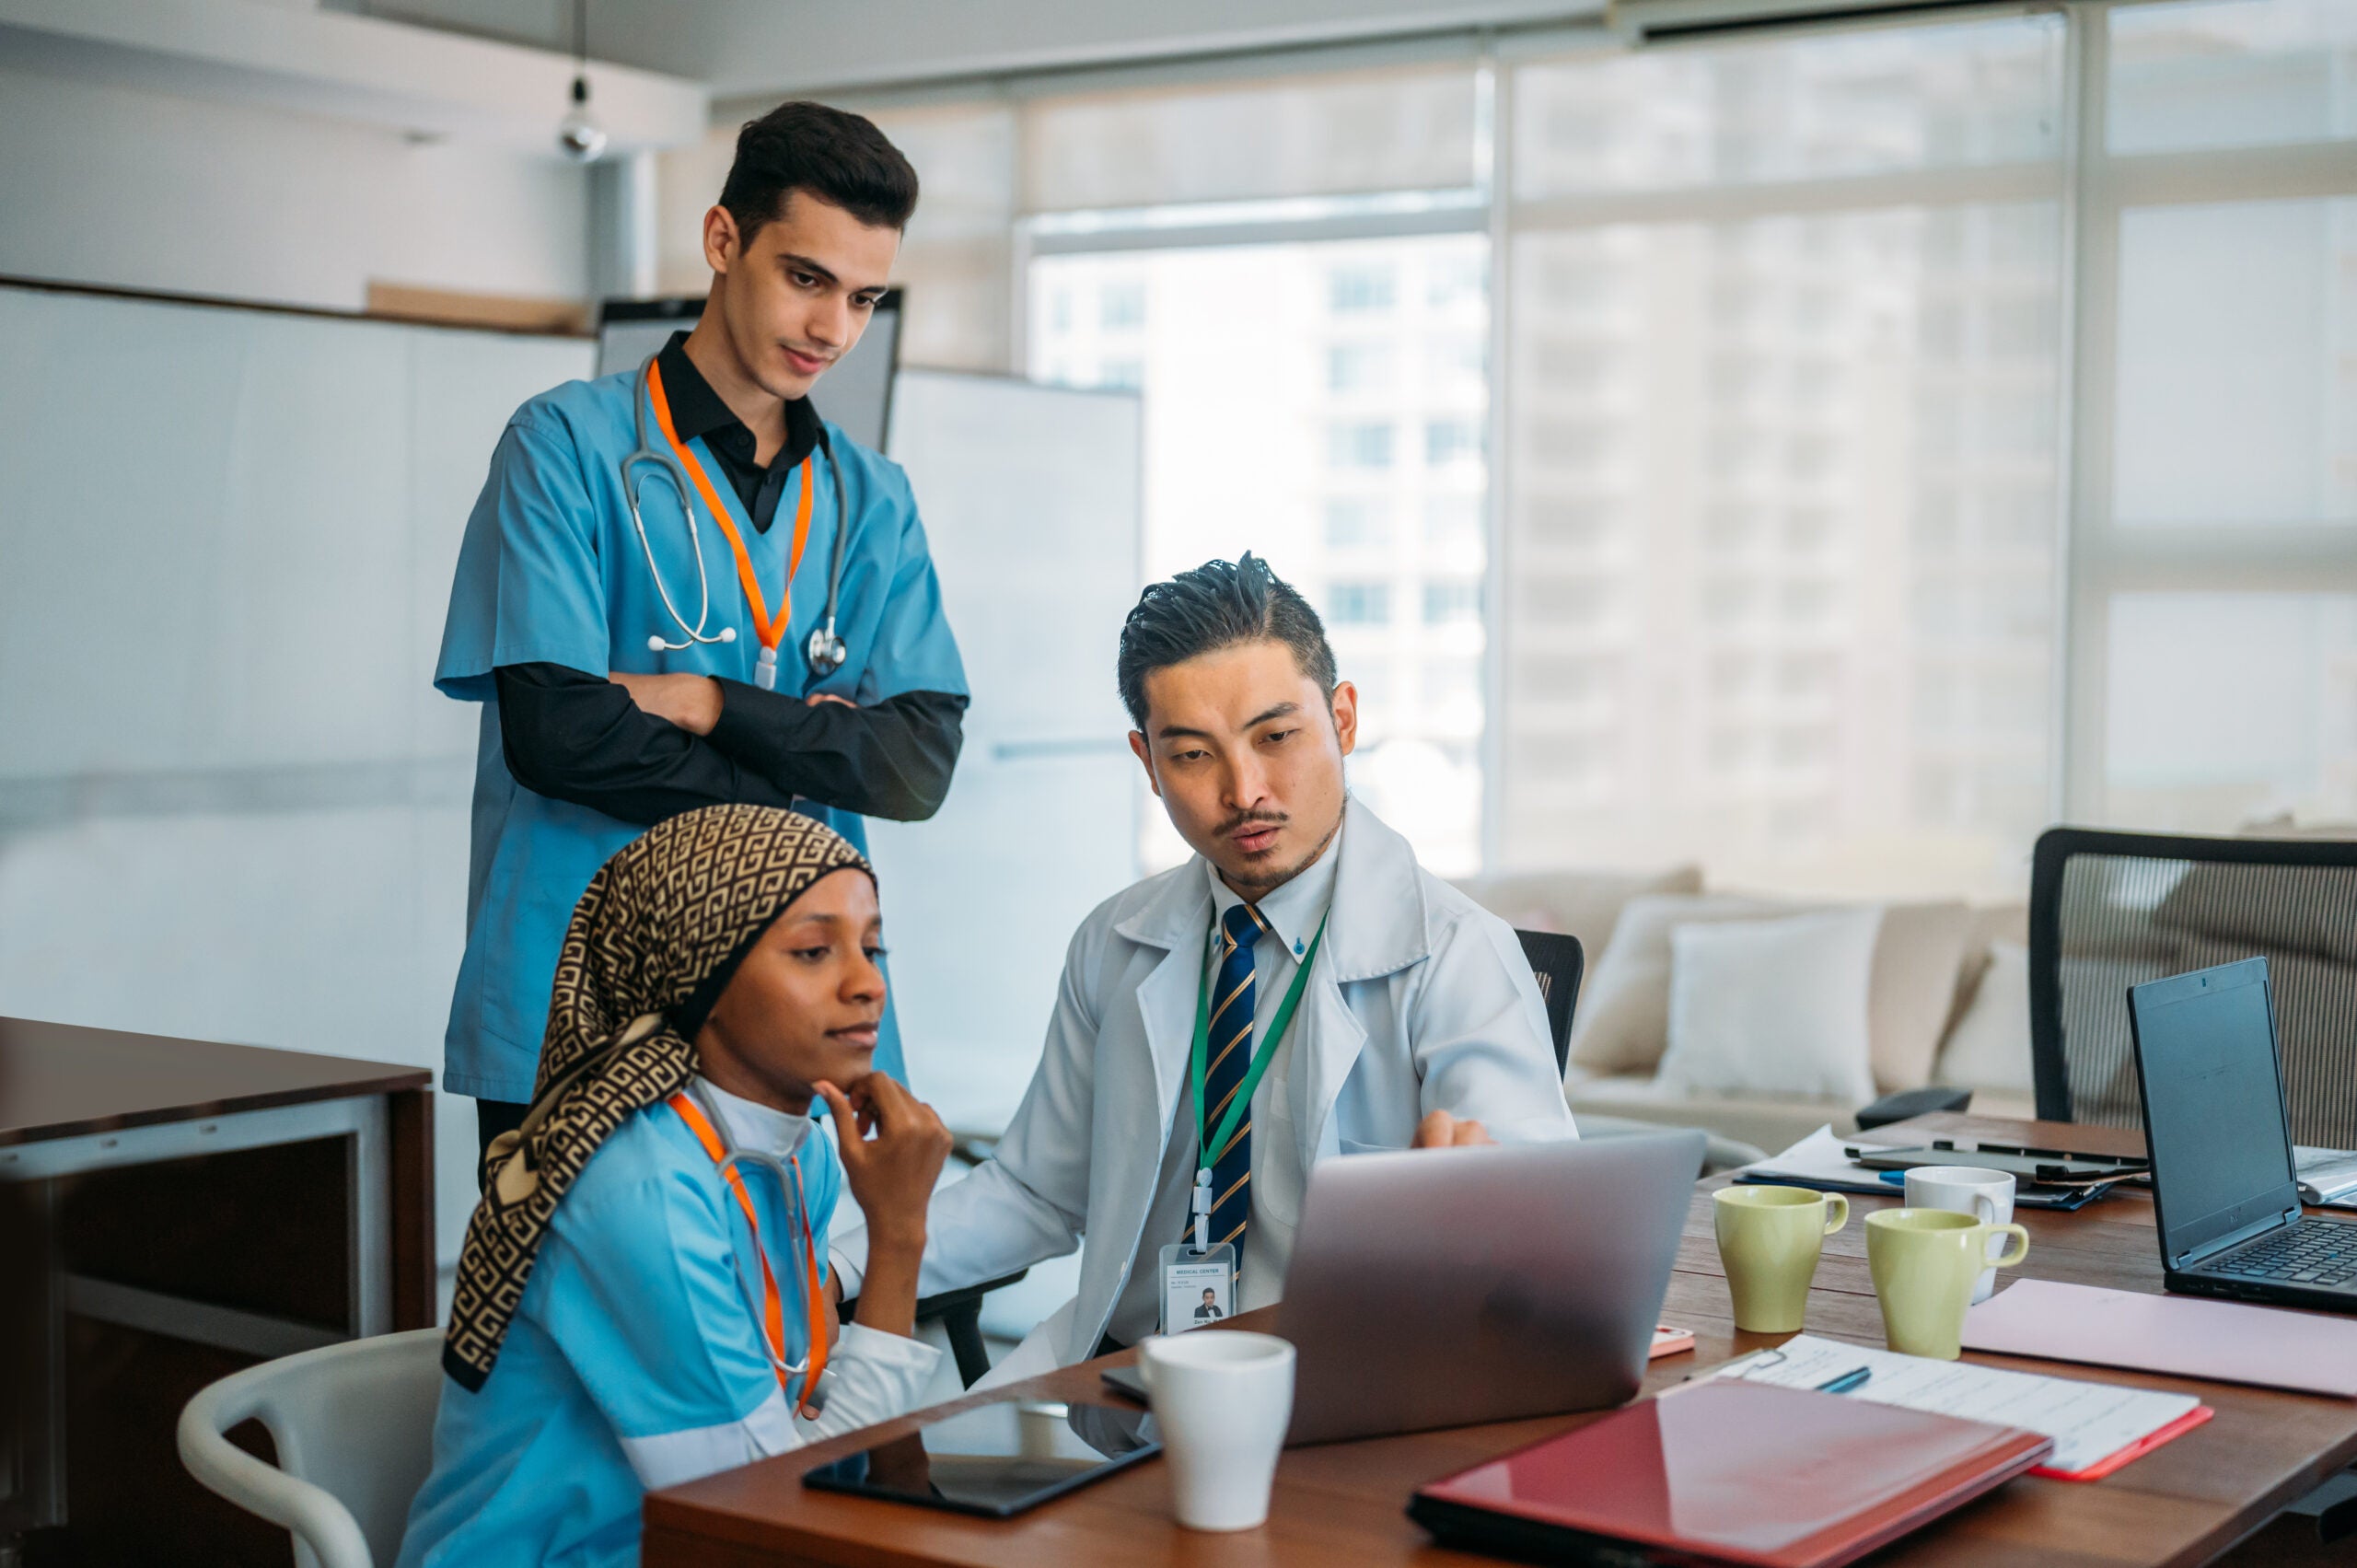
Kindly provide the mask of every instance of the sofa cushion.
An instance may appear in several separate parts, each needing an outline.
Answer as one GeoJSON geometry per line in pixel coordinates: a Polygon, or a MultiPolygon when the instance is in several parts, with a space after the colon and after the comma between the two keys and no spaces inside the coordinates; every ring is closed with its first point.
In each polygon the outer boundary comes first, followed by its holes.
{"type": "Polygon", "coordinates": [[[1876,946],[1871,1002],[1874,1075],[1877,1090],[1885,1094],[1930,1083],[1938,1050],[1953,1012],[1955,995],[1974,913],[1959,900],[1887,904],[1876,946]]]}
{"type": "Polygon", "coordinates": [[[1983,972],[1963,1016],[1952,1028],[1940,1052],[1934,1076],[1938,1083],[2030,1095],[2033,1091],[2028,992],[2028,957],[2026,946],[2013,941],[1991,944],[1983,972]]]}
{"type": "Polygon", "coordinates": [[[2003,942],[2027,947],[2027,907],[2026,903],[1970,907],[1949,1028],[1953,1028],[1968,1012],[1977,988],[1991,963],[1991,950],[1995,943],[2003,942]]]}
{"type": "Polygon", "coordinates": [[[1875,1098],[1868,1004],[1882,911],[1866,906],[1760,920],[1691,923],[1674,928],[1667,1043],[1656,1074],[1665,1086],[1687,1091],[1840,1097],[1861,1106],[1875,1098]]]}
{"type": "Polygon", "coordinates": [[[1620,1117],[1678,1127],[1701,1127],[1717,1134],[1770,1150],[1782,1149],[1829,1122],[1838,1133],[1855,1132],[1855,1106],[1840,1097],[1785,1097],[1679,1093],[1662,1085],[1650,1074],[1573,1079],[1566,1092],[1576,1121],[1585,1114],[1620,1117]]]}
{"type": "MultiPolygon", "coordinates": [[[[1570,1043],[1570,1063],[1592,1075],[1652,1071],[1667,1046],[1672,930],[1681,923],[1763,918],[1823,911],[1825,902],[1730,894],[1640,896],[1625,906],[1611,943],[1590,964],[1570,1043]]],[[[1874,1080],[1880,1093],[1927,1084],[1951,1012],[1972,912],[1959,901],[1886,905],[1876,946],[1869,1005],[1874,1080]]]]}
{"type": "Polygon", "coordinates": [[[1653,873],[1562,871],[1518,874],[1467,879],[1456,884],[1471,898],[1517,928],[1569,935],[1580,939],[1591,974],[1609,942],[1625,904],[1644,894],[1696,894],[1702,889],[1700,866],[1685,865],[1653,873]]]}

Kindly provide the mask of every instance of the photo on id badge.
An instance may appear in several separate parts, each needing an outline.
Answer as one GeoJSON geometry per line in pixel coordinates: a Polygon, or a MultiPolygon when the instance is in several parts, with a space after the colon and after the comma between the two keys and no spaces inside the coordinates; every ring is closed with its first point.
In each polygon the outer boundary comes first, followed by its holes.
{"type": "Polygon", "coordinates": [[[1183,1242],[1160,1249],[1161,1333],[1176,1334],[1226,1319],[1234,1311],[1235,1248],[1225,1242],[1202,1250],[1183,1242]]]}

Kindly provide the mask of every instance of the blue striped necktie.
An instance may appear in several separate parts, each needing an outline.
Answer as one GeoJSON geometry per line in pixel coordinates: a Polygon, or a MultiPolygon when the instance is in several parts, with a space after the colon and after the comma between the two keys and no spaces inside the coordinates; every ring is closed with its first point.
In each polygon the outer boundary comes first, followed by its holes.
{"type": "MultiPolygon", "coordinates": [[[[1204,1136],[1213,1135],[1232,1099],[1244,1085],[1253,1055],[1256,1001],[1255,942],[1266,925],[1252,904],[1238,903],[1222,920],[1225,947],[1216,982],[1208,1048],[1210,1059],[1205,1076],[1204,1136]]],[[[1210,1240],[1234,1244],[1239,1266],[1249,1216],[1251,1123],[1248,1105],[1225,1149],[1199,1156],[1213,1168],[1210,1240]]]]}

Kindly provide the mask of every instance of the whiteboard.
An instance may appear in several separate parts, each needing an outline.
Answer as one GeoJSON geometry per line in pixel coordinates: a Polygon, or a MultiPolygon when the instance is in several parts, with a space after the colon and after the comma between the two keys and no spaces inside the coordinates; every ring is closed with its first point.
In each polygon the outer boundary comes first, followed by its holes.
{"type": "Polygon", "coordinates": [[[870,824],[910,1080],[956,1129],[997,1132],[1012,1114],[1038,1059],[1065,949],[1075,926],[1095,906],[1135,879],[1142,784],[1113,678],[1118,633],[1140,588],[1142,420],[1134,393],[1073,390],[990,377],[904,368],[894,392],[889,454],[909,471],[974,696],[954,784],[941,813],[925,824],[870,824]]]}
{"type": "MultiPolygon", "coordinates": [[[[0,287],[0,340],[40,374],[0,380],[0,1014],[423,1064],[440,1075],[444,1026],[463,939],[470,794],[480,711],[430,687],[459,537],[505,419],[528,397],[592,370],[590,343],[0,287]]],[[[906,370],[895,394],[891,447],[913,480],[976,700],[949,802],[930,823],[874,825],[911,1077],[958,1126],[1003,1125],[1035,1063],[1066,939],[1086,911],[1135,877],[1139,787],[1111,676],[1115,639],[1138,587],[1140,424],[1135,398],[906,370]]],[[[444,1096],[437,1108],[440,1257],[453,1259],[475,1195],[472,1102],[444,1096]]]]}
{"type": "MultiPolygon", "coordinates": [[[[0,382],[0,1013],[441,1067],[444,1028],[463,938],[470,799],[479,709],[441,697],[430,686],[459,540],[499,434],[517,403],[590,369],[589,342],[0,287],[0,341],[29,373],[0,382]]],[[[437,1107],[439,1246],[452,1259],[474,1195],[472,1102],[443,1096],[437,1107]]]]}

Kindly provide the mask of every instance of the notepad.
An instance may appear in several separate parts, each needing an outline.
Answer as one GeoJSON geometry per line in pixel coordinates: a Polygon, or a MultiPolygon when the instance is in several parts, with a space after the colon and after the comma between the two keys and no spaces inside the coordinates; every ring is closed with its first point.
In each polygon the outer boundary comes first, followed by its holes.
{"type": "Polygon", "coordinates": [[[1967,1312],[1961,1337],[1965,1347],[1991,1353],[2084,1363],[2351,1398],[2357,1396],[2357,1318],[2189,1296],[2127,1291],[2040,1280],[2017,1280],[1967,1312]]]}
{"type": "Polygon", "coordinates": [[[2196,1398],[2074,1379],[2055,1378],[1868,1349],[1801,1333],[1781,1347],[1730,1364],[1711,1376],[1791,1388],[1814,1388],[1863,1367],[1869,1373],[1866,1383],[1842,1397],[2028,1430],[2053,1438],[2054,1452],[2034,1473],[2072,1481],[2096,1481],[2209,1419],[2213,1412],[2196,1398]]]}

